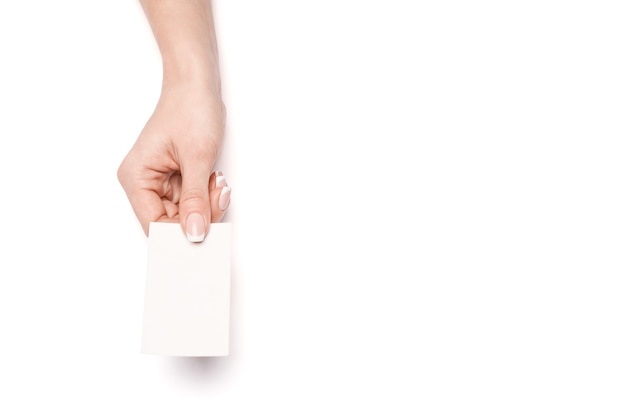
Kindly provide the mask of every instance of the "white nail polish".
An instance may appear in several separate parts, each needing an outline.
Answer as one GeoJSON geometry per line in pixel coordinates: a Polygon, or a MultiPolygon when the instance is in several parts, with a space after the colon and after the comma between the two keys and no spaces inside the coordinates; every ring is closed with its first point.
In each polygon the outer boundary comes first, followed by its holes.
{"type": "Polygon", "coordinates": [[[216,179],[216,187],[221,188],[221,187],[225,187],[227,184],[224,176],[217,176],[216,179]]]}
{"type": "Polygon", "coordinates": [[[220,210],[224,211],[229,205],[230,201],[231,187],[227,186],[222,189],[222,190],[220,194],[218,205],[220,210]]]}
{"type": "Polygon", "coordinates": [[[187,217],[186,226],[186,231],[187,237],[189,241],[195,243],[204,241],[205,235],[205,228],[204,219],[202,215],[198,213],[192,213],[187,217]]]}

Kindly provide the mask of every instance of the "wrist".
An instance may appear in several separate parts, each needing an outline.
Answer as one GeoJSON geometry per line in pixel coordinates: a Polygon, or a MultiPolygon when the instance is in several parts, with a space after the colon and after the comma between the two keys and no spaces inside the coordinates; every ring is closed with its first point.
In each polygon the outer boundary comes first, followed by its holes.
{"type": "Polygon", "coordinates": [[[221,99],[221,80],[216,53],[213,57],[209,53],[201,54],[178,52],[171,56],[163,56],[163,81],[162,90],[164,91],[190,88],[204,91],[220,99],[221,99]]]}

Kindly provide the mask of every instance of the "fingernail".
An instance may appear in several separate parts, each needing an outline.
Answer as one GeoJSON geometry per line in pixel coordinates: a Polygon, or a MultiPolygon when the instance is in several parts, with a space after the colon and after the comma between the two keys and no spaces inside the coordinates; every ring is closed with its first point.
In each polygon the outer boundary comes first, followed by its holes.
{"type": "Polygon", "coordinates": [[[192,213],[188,215],[186,222],[186,231],[187,237],[189,241],[195,243],[204,241],[205,235],[205,225],[204,218],[201,214],[197,213],[192,213]]]}
{"type": "Polygon", "coordinates": [[[227,186],[227,184],[224,176],[220,173],[216,178],[216,187],[219,188],[227,186]]]}
{"type": "Polygon", "coordinates": [[[229,205],[230,201],[231,187],[227,186],[222,189],[222,190],[220,194],[218,205],[220,209],[220,210],[224,211],[229,205]]]}

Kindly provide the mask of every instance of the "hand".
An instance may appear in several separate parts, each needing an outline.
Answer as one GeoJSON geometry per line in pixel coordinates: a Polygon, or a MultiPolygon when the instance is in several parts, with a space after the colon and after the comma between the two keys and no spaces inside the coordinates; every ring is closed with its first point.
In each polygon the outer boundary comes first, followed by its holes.
{"type": "Polygon", "coordinates": [[[211,222],[220,222],[230,201],[230,189],[220,172],[211,174],[222,145],[225,121],[225,108],[222,101],[209,91],[195,86],[177,86],[164,89],[156,109],[118,170],[118,178],[127,195],[132,207],[146,234],[151,221],[179,222],[190,241],[197,242],[204,240],[211,222]]]}

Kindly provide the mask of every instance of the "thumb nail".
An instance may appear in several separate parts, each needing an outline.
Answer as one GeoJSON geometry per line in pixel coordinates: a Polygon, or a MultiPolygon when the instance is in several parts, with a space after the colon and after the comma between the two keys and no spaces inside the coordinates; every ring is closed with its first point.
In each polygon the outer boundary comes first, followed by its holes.
{"type": "Polygon", "coordinates": [[[188,240],[195,243],[204,241],[205,236],[205,225],[204,218],[201,214],[197,213],[192,213],[188,215],[186,222],[186,232],[188,240]]]}

